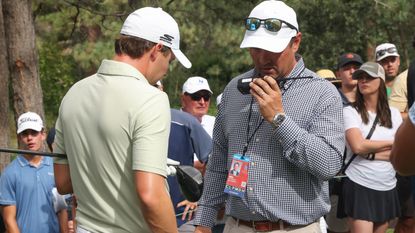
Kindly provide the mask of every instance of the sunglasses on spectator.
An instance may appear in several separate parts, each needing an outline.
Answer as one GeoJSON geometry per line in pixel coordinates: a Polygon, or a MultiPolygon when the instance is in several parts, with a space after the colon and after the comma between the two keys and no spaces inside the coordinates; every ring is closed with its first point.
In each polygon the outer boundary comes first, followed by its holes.
{"type": "Polygon", "coordinates": [[[211,97],[211,94],[209,93],[192,93],[194,94],[184,93],[189,96],[190,96],[190,98],[194,101],[200,101],[202,97],[204,100],[205,101],[209,101],[211,97]]]}
{"type": "Polygon", "coordinates": [[[289,27],[298,31],[296,27],[289,23],[285,21],[278,19],[274,18],[264,19],[264,20],[252,17],[249,17],[245,19],[245,28],[250,31],[256,31],[262,24],[269,31],[274,32],[278,32],[282,27],[282,23],[286,24],[289,27]]]}
{"type": "Polygon", "coordinates": [[[391,47],[391,48],[380,50],[377,52],[376,51],[376,56],[379,57],[380,57],[386,54],[387,53],[397,53],[397,49],[395,47],[391,47]]]}

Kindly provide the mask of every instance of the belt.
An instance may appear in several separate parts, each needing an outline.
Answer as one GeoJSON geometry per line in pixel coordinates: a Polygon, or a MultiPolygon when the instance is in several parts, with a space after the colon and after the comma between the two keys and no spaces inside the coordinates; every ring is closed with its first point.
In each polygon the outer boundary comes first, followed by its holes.
{"type": "Polygon", "coordinates": [[[259,232],[265,232],[277,230],[282,230],[291,226],[293,226],[292,225],[282,220],[278,220],[277,222],[267,221],[248,221],[240,219],[238,219],[234,217],[231,217],[238,223],[236,224],[247,226],[253,229],[254,231],[259,232]]]}

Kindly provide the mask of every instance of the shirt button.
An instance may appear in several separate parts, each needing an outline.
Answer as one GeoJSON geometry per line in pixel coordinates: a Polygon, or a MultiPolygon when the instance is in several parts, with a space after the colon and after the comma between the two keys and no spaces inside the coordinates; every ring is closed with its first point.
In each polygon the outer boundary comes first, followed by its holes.
{"type": "Polygon", "coordinates": [[[257,137],[255,141],[258,142],[261,140],[258,138],[257,137]]]}
{"type": "Polygon", "coordinates": [[[252,211],[252,214],[256,214],[256,212],[254,211],[252,211]]]}
{"type": "Polygon", "coordinates": [[[281,139],[277,140],[281,143],[282,143],[282,140],[281,139]]]}
{"type": "Polygon", "coordinates": [[[251,187],[248,188],[250,189],[248,190],[253,191],[253,188],[251,187]]]}
{"type": "Polygon", "coordinates": [[[254,166],[255,166],[255,162],[251,162],[251,165],[254,166]]]}

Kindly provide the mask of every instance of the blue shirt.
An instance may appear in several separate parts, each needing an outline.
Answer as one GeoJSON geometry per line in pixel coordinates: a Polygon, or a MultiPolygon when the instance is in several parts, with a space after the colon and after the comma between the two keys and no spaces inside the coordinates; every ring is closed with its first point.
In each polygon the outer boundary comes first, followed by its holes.
{"type": "Polygon", "coordinates": [[[249,78],[256,74],[253,69],[233,79],[225,88],[215,123],[213,135],[213,148],[207,167],[203,192],[196,214],[194,224],[210,227],[214,225],[218,211],[222,203],[226,202],[226,214],[244,220],[265,220],[276,221],[280,219],[294,225],[301,225],[310,224],[329,212],[330,204],[328,189],[328,180],[334,176],[341,168],[343,151],[345,146],[344,129],[341,98],[336,89],[330,82],[319,77],[313,72],[305,68],[303,60],[297,56],[298,62],[288,77],[305,77],[304,79],[282,80],[280,84],[283,105],[286,117],[282,124],[276,129],[267,121],[263,119],[258,105],[251,95],[242,95],[237,88],[237,81],[242,78],[249,78]],[[231,165],[233,154],[241,154],[247,141],[250,137],[247,149],[246,155],[250,160],[246,192],[242,198],[228,195],[224,192],[225,184],[231,165]],[[247,125],[251,126],[247,136],[247,125]],[[252,111],[249,105],[252,101],[252,111]]]}
{"type": "Polygon", "coordinates": [[[59,228],[58,219],[53,207],[52,192],[53,187],[55,187],[53,167],[53,160],[49,157],[44,157],[38,167],[32,166],[23,156],[19,155],[16,159],[9,164],[2,175],[0,181],[0,205],[15,205],[17,210],[16,218],[19,229],[22,233],[59,233],[59,228]]]}
{"type": "MultiPolygon", "coordinates": [[[[193,166],[194,158],[194,153],[200,161],[204,163],[206,162],[211,151],[212,141],[208,133],[204,129],[198,120],[193,116],[188,113],[173,109],[171,109],[171,127],[169,139],[168,158],[179,161],[181,165],[188,165],[193,166]]],[[[176,177],[168,177],[170,195],[177,215],[183,213],[185,207],[176,208],[178,203],[184,200],[184,197],[181,192],[176,177]]],[[[181,215],[176,217],[178,226],[182,225],[185,221],[181,220],[182,216],[181,215]]]]}

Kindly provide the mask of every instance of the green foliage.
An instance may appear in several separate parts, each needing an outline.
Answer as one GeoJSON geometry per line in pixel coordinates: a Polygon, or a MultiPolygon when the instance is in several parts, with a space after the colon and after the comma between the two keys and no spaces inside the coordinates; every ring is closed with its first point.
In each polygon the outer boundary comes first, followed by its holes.
{"type": "MultiPolygon", "coordinates": [[[[185,69],[177,62],[173,62],[170,73],[165,77],[164,85],[173,107],[180,106],[179,97],[182,85],[189,76],[202,76],[208,79],[215,97],[221,92],[230,79],[252,67],[252,62],[247,50],[238,48],[244,36],[243,20],[260,0],[248,0],[244,1],[234,0],[140,0],[98,0],[77,1],[73,0],[58,1],[46,0],[33,2],[38,41],[40,41],[41,59],[46,62],[41,69],[42,85],[48,85],[45,91],[45,100],[49,99],[59,100],[71,83],[96,71],[102,59],[113,57],[113,40],[117,35],[126,16],[135,9],[145,6],[161,7],[172,15],[178,23],[181,31],[181,49],[193,63],[192,69],[185,69]],[[45,78],[61,76],[65,72],[64,81],[65,85],[56,84],[58,80],[49,80],[45,78]]],[[[401,55],[402,70],[407,67],[408,61],[415,56],[411,44],[414,32],[415,22],[412,17],[415,13],[415,2],[411,0],[289,0],[285,2],[295,9],[302,34],[302,41],[299,52],[303,57],[308,68],[315,70],[322,68],[334,69],[339,55],[349,51],[358,53],[366,60],[373,60],[375,45],[385,42],[395,43],[401,55]]],[[[56,115],[56,102],[46,101],[45,111],[56,115]]],[[[210,111],[214,111],[215,107],[213,103],[210,111]]]]}
{"type": "Polygon", "coordinates": [[[57,117],[60,103],[64,95],[73,83],[77,82],[77,75],[76,64],[72,56],[65,55],[58,46],[51,44],[47,46],[39,46],[39,53],[40,57],[39,64],[40,76],[43,93],[43,99],[46,116],[47,125],[51,126],[54,122],[56,117],[57,117]]]}

